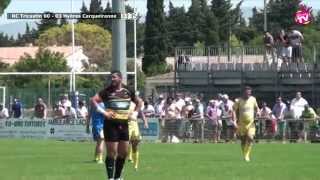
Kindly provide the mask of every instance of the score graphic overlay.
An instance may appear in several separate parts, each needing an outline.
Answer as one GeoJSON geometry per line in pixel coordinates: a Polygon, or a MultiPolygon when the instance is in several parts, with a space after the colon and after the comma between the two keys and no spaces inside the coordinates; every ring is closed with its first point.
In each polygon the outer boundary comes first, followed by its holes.
{"type": "Polygon", "coordinates": [[[132,13],[7,13],[7,18],[10,19],[134,19],[136,18],[136,14],[132,13]]]}

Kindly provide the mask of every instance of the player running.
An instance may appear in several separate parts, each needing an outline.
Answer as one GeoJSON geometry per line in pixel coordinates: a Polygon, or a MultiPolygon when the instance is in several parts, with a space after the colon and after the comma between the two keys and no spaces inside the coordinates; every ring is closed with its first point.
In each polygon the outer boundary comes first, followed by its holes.
{"type": "MultiPolygon", "coordinates": [[[[128,159],[131,162],[133,162],[135,170],[137,171],[139,162],[139,155],[138,146],[142,138],[140,134],[138,123],[138,116],[139,116],[143,119],[144,123],[144,128],[148,128],[148,122],[146,118],[141,110],[139,110],[138,113],[136,112],[130,114],[129,119],[128,126],[129,124],[129,139],[130,143],[128,159]]],[[[132,102],[130,108],[132,111],[134,110],[136,105],[132,102]]]]}
{"type": "Polygon", "coordinates": [[[259,108],[257,104],[256,98],[252,96],[252,89],[249,87],[245,87],[244,93],[243,97],[240,97],[238,101],[234,103],[234,107],[235,127],[237,128],[237,132],[240,137],[241,143],[241,147],[244,157],[245,161],[249,162],[250,160],[250,154],[255,134],[255,126],[254,122],[255,114],[259,112],[259,108]]]}
{"type": "MultiPolygon", "coordinates": [[[[104,122],[104,115],[98,112],[97,112],[96,108],[93,107],[87,119],[87,133],[89,133],[89,128],[90,120],[91,118],[92,126],[92,133],[94,141],[96,141],[95,154],[95,162],[97,162],[99,164],[103,164],[103,155],[105,143],[104,142],[104,134],[103,130],[104,122]]],[[[100,103],[97,105],[101,108],[105,109],[104,103],[100,103]]]]}

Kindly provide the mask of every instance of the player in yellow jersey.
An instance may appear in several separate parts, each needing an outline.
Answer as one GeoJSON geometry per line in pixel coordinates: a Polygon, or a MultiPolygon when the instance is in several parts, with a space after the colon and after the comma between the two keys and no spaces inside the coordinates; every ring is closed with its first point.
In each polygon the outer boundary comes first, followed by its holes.
{"type": "Polygon", "coordinates": [[[259,108],[257,104],[256,98],[252,96],[252,89],[249,87],[245,87],[243,97],[241,97],[235,102],[234,107],[235,127],[237,128],[237,132],[240,138],[241,142],[241,147],[244,157],[245,161],[249,162],[250,160],[250,154],[255,134],[255,126],[254,122],[255,114],[259,112],[259,108]]]}
{"type": "Polygon", "coordinates": [[[131,108],[133,113],[130,114],[129,119],[128,126],[129,124],[129,143],[130,141],[128,160],[132,162],[133,162],[135,170],[139,169],[138,168],[139,160],[139,153],[138,146],[142,138],[140,134],[138,123],[138,116],[140,115],[142,119],[144,122],[144,128],[148,128],[148,122],[142,111],[140,110],[137,112],[133,111],[135,108],[135,104],[133,103],[131,103],[130,110],[131,108]]]}

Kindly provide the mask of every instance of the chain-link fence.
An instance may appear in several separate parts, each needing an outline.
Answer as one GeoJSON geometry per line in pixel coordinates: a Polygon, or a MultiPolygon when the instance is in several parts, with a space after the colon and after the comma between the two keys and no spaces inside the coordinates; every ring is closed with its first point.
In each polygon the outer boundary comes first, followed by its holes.
{"type": "MultiPolygon", "coordinates": [[[[216,142],[214,143],[223,142],[235,142],[237,138],[236,128],[234,126],[227,118],[219,120],[215,123],[207,119],[194,119],[160,119],[160,140],[163,142],[216,142]]],[[[289,141],[320,141],[320,128],[319,119],[285,119],[282,121],[278,121],[261,118],[257,118],[254,123],[256,130],[256,135],[255,137],[256,141],[289,141]]]]}

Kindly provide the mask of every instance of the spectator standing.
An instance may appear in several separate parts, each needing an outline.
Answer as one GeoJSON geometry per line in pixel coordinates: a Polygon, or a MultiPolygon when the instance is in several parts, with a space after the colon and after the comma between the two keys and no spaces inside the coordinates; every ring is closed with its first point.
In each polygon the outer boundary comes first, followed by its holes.
{"type": "Polygon", "coordinates": [[[302,119],[300,119],[303,111],[304,111],[306,105],[308,105],[308,103],[302,96],[301,92],[297,92],[296,95],[296,97],[291,101],[290,108],[293,112],[294,119],[298,121],[292,121],[290,129],[294,132],[295,138],[298,138],[298,140],[301,140],[303,132],[304,127],[304,123],[302,119]]]}
{"type": "Polygon", "coordinates": [[[85,107],[85,102],[83,101],[79,101],[79,106],[77,110],[77,117],[87,119],[88,117],[88,110],[86,106],[85,107]]]}
{"type": "Polygon", "coordinates": [[[42,98],[38,98],[37,101],[37,103],[34,108],[34,117],[42,119],[46,119],[47,117],[47,107],[42,98]]]}
{"type": "Polygon", "coordinates": [[[142,111],[146,117],[153,117],[155,115],[155,111],[154,107],[150,104],[148,100],[145,100],[144,103],[144,107],[142,111]]]}
{"type": "Polygon", "coordinates": [[[19,98],[15,98],[13,103],[11,109],[12,110],[11,117],[16,118],[22,118],[22,104],[19,98]]]}
{"type": "Polygon", "coordinates": [[[220,139],[221,132],[222,126],[221,117],[221,113],[222,113],[220,109],[217,105],[217,102],[213,100],[212,99],[209,103],[208,108],[207,106],[206,114],[209,120],[209,124],[210,124],[212,128],[213,142],[213,143],[217,143],[220,139]]]}
{"type": "Polygon", "coordinates": [[[270,32],[266,31],[264,35],[264,41],[266,53],[265,54],[265,61],[269,63],[270,65],[273,61],[274,63],[275,58],[274,53],[274,39],[270,32]],[[271,56],[271,61],[269,57],[271,56]]]}
{"type": "Polygon", "coordinates": [[[8,109],[6,108],[1,104],[0,105],[0,119],[9,118],[9,116],[8,109]]]}
{"type": "Polygon", "coordinates": [[[304,38],[301,32],[297,30],[293,29],[295,28],[290,28],[290,32],[288,36],[290,44],[292,47],[292,62],[297,63],[303,63],[302,50],[302,43],[304,39],[304,38]]]}
{"type": "Polygon", "coordinates": [[[287,108],[286,104],[282,101],[282,97],[280,96],[276,99],[276,103],[273,107],[272,112],[275,117],[277,121],[279,135],[283,143],[285,143],[286,131],[286,126],[285,113],[287,108]]]}
{"type": "Polygon", "coordinates": [[[192,124],[193,132],[195,140],[194,142],[199,142],[200,138],[202,141],[203,134],[204,116],[204,106],[200,99],[201,98],[196,98],[195,101],[195,110],[193,114],[191,124],[192,124]]]}
{"type": "Polygon", "coordinates": [[[281,50],[281,55],[283,59],[284,63],[286,60],[288,63],[291,62],[292,54],[292,47],[289,41],[289,40],[288,36],[284,30],[281,30],[279,37],[280,38],[281,50]]]}

